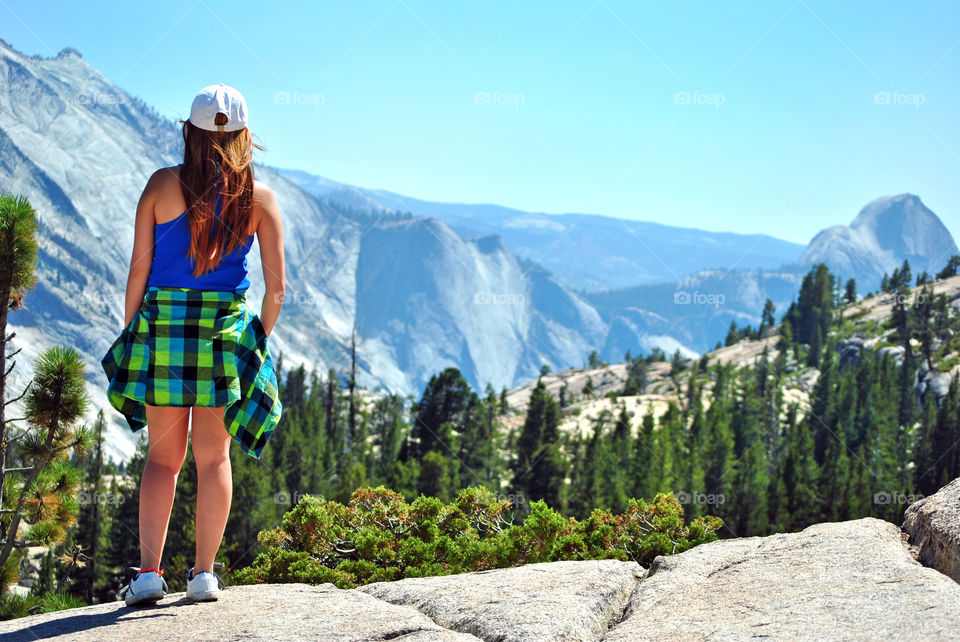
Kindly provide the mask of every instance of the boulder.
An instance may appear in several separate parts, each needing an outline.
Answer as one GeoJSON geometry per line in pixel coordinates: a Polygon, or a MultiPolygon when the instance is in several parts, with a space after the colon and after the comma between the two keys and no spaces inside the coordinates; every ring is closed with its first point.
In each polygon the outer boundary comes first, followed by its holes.
{"type": "Polygon", "coordinates": [[[960,583],[960,477],[949,483],[937,492],[910,505],[905,512],[902,530],[908,534],[910,544],[916,548],[919,561],[925,565],[933,567],[960,583]]]}
{"type": "Polygon", "coordinates": [[[657,557],[631,598],[624,620],[602,639],[606,642],[668,640],[773,638],[786,640],[809,639],[957,639],[960,635],[960,585],[933,569],[924,567],[911,556],[896,526],[873,517],[844,522],[815,524],[797,533],[723,540],[705,544],[672,557],[657,557]]]}
{"type": "Polygon", "coordinates": [[[878,357],[882,358],[885,354],[890,354],[898,365],[902,364],[904,358],[905,350],[903,346],[886,346],[877,350],[878,357]]]}
{"type": "Polygon", "coordinates": [[[847,339],[838,341],[835,347],[836,352],[839,354],[838,367],[843,369],[849,366],[855,366],[859,361],[864,348],[864,342],[862,338],[858,337],[854,337],[847,339]]]}
{"type": "Polygon", "coordinates": [[[441,626],[474,635],[485,640],[548,640],[585,641],[599,640],[611,626],[619,622],[630,597],[644,571],[638,563],[613,560],[596,561],[563,561],[476,572],[467,574],[408,579],[370,584],[357,589],[394,604],[416,608],[441,626]]]}
{"type": "Polygon", "coordinates": [[[952,377],[950,373],[942,372],[933,372],[926,377],[926,384],[934,393],[939,399],[948,393],[952,381],[952,377]]]}

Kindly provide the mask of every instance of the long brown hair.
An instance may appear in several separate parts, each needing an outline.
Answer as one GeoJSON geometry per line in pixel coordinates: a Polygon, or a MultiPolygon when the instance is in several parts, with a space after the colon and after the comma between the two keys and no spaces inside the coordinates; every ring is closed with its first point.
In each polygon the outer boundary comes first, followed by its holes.
{"type": "MultiPolygon", "coordinates": [[[[195,263],[194,277],[216,268],[221,258],[246,241],[253,206],[254,174],[252,160],[253,148],[264,149],[253,141],[249,128],[231,132],[215,132],[196,127],[188,121],[183,121],[184,159],[180,174],[180,184],[186,204],[191,236],[189,252],[195,263]],[[222,197],[219,224],[215,224],[215,208],[218,195],[222,197]]],[[[217,114],[215,124],[226,124],[226,114],[217,114]]]]}

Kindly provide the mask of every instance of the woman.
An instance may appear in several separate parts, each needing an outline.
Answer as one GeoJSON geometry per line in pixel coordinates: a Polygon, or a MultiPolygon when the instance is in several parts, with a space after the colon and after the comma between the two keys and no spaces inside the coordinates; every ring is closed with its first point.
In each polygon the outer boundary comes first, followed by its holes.
{"type": "Polygon", "coordinates": [[[179,472],[184,461],[190,424],[190,442],[197,468],[196,561],[187,574],[187,597],[196,600],[215,600],[224,583],[212,569],[230,510],[232,486],[229,446],[235,440],[245,453],[258,460],[281,415],[276,376],[267,341],[280,312],[285,284],[281,216],[271,190],[254,179],[252,160],[253,144],[247,124],[247,108],[242,94],[223,84],[206,87],[194,98],[189,119],[183,122],[184,163],[159,170],[150,177],[137,206],[134,243],[126,289],[125,327],[101,362],[109,382],[107,393],[112,406],[122,413],[134,432],[148,425],[149,446],[140,488],[140,567],[130,567],[137,574],[120,592],[127,605],[158,601],[168,589],[159,567],[179,472]],[[258,240],[266,288],[259,317],[246,306],[247,256],[255,235],[258,240]]]}

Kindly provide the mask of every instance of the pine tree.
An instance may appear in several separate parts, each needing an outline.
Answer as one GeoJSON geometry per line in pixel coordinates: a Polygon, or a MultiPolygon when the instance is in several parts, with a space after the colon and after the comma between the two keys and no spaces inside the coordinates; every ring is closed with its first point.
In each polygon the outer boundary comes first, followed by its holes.
{"type": "Polygon", "coordinates": [[[70,539],[71,545],[80,545],[88,561],[72,573],[78,589],[88,604],[92,604],[98,594],[98,586],[104,582],[105,573],[102,558],[105,545],[105,533],[104,524],[110,521],[109,512],[113,506],[112,497],[108,493],[103,478],[104,465],[103,452],[103,433],[105,426],[105,420],[101,409],[97,415],[93,430],[93,453],[89,461],[78,461],[77,464],[85,464],[85,477],[76,527],[70,539]]]}
{"type": "MultiPolygon", "coordinates": [[[[957,377],[953,377],[949,389],[940,402],[937,414],[937,418],[931,439],[933,451],[936,457],[927,476],[931,481],[931,490],[935,491],[959,476],[957,451],[960,440],[960,422],[958,416],[960,412],[960,389],[957,377]]],[[[935,398],[933,390],[928,390],[926,394],[935,398]]]]}
{"type": "Polygon", "coordinates": [[[329,455],[334,455],[332,446],[327,437],[328,433],[326,426],[327,413],[324,405],[325,399],[324,384],[315,368],[311,373],[311,379],[306,401],[302,413],[302,433],[307,442],[307,448],[303,453],[305,475],[304,480],[304,487],[308,493],[319,494],[327,492],[327,474],[330,470],[324,465],[329,455]]]}
{"type": "Polygon", "coordinates": [[[910,340],[912,335],[913,325],[906,302],[909,298],[910,294],[909,288],[905,286],[900,286],[897,291],[897,295],[892,308],[892,324],[900,343],[904,348],[906,357],[912,356],[912,346],[910,340]]]}
{"type": "Polygon", "coordinates": [[[813,329],[813,333],[810,344],[806,365],[815,368],[819,366],[823,351],[822,342],[823,344],[821,331],[819,326],[815,326],[813,329]]]}
{"type": "Polygon", "coordinates": [[[462,428],[467,411],[476,405],[477,397],[458,369],[451,367],[431,377],[419,402],[414,404],[412,410],[414,420],[411,431],[412,442],[411,451],[406,457],[420,459],[431,450],[448,454],[454,454],[453,430],[462,428]]]}
{"type": "Polygon", "coordinates": [[[934,440],[937,429],[938,417],[938,409],[934,392],[928,388],[923,395],[923,402],[919,428],[916,434],[916,441],[914,447],[915,477],[914,484],[920,494],[928,495],[939,489],[936,468],[937,459],[940,454],[936,452],[934,440]]]}
{"type": "Polygon", "coordinates": [[[527,409],[527,415],[516,448],[516,462],[512,487],[518,492],[522,492],[532,501],[543,499],[550,506],[562,506],[562,489],[566,468],[559,442],[559,407],[546,388],[541,376],[531,394],[527,409]]]}
{"type": "Polygon", "coordinates": [[[586,519],[593,507],[591,501],[591,492],[593,477],[592,469],[594,464],[586,454],[586,444],[578,428],[569,439],[568,451],[570,455],[569,475],[570,483],[567,492],[567,511],[577,519],[586,519]]]}
{"type": "Polygon", "coordinates": [[[926,361],[928,370],[933,370],[933,348],[936,337],[935,329],[936,325],[936,304],[933,287],[929,285],[923,287],[915,298],[911,311],[913,319],[911,335],[919,339],[922,355],[926,361]]]}
{"type": "Polygon", "coordinates": [[[766,532],[769,524],[767,507],[769,480],[769,463],[764,445],[764,436],[761,431],[762,424],[763,400],[756,378],[748,376],[739,379],[741,391],[737,401],[731,424],[733,436],[735,465],[733,470],[731,508],[734,512],[734,520],[726,526],[740,536],[753,535],[766,532]]]}
{"type": "Polygon", "coordinates": [[[785,530],[796,531],[814,523],[819,518],[820,508],[817,497],[819,473],[814,456],[814,445],[808,422],[797,420],[798,409],[795,403],[788,407],[785,425],[786,450],[780,472],[780,476],[783,481],[784,498],[783,507],[780,518],[785,530]]]}
{"type": "Polygon", "coordinates": [[[637,437],[634,443],[631,469],[632,489],[630,493],[631,497],[651,500],[655,494],[658,481],[652,478],[655,467],[652,462],[653,455],[653,438],[655,423],[654,413],[652,403],[644,415],[637,437]]]}
{"type": "Polygon", "coordinates": [[[439,451],[431,450],[426,453],[422,460],[418,486],[421,493],[428,496],[437,498],[445,503],[451,501],[451,491],[454,487],[455,481],[453,471],[454,467],[452,462],[439,451]]]}
{"type": "Polygon", "coordinates": [[[834,423],[836,399],[834,392],[834,386],[835,370],[832,366],[833,362],[832,352],[827,351],[819,378],[818,378],[811,396],[811,407],[807,421],[814,438],[814,454],[818,467],[823,465],[828,444],[832,437],[830,426],[834,423]]]}
{"type": "Polygon", "coordinates": [[[761,322],[758,328],[757,339],[762,338],[766,330],[776,325],[775,317],[776,307],[771,299],[767,298],[764,305],[761,316],[761,322]]]}
{"type": "Polygon", "coordinates": [[[733,479],[735,459],[734,450],[734,436],[731,429],[731,408],[733,404],[732,379],[732,366],[717,363],[714,370],[715,381],[712,402],[706,414],[701,454],[699,458],[703,463],[704,494],[708,494],[718,498],[723,497],[724,501],[713,514],[720,516],[726,522],[732,514],[728,499],[733,500],[731,480],[733,479]]]}
{"type": "Polygon", "coordinates": [[[960,255],[952,255],[943,269],[936,274],[936,279],[940,280],[952,277],[957,275],[957,271],[960,266],[960,255]]]}
{"type": "Polygon", "coordinates": [[[737,327],[735,319],[731,323],[724,341],[724,346],[730,346],[735,344],[739,339],[739,333],[737,327]]]}
{"type": "Polygon", "coordinates": [[[396,465],[407,427],[403,419],[404,411],[403,398],[395,394],[391,394],[378,399],[374,404],[372,426],[372,431],[377,454],[372,472],[372,477],[388,487],[398,489],[399,475],[396,465]]]}
{"type": "Polygon", "coordinates": [[[849,278],[846,282],[845,287],[845,291],[844,298],[845,302],[850,304],[855,303],[857,299],[856,286],[856,282],[854,278],[849,278]]]}
{"type": "Polygon", "coordinates": [[[850,470],[850,462],[846,444],[846,434],[842,422],[838,422],[827,443],[823,463],[820,468],[819,495],[821,502],[820,521],[842,521],[850,518],[849,486],[850,470]]]}
{"type": "Polygon", "coordinates": [[[88,427],[78,425],[89,403],[85,390],[84,365],[80,354],[72,348],[56,346],[42,352],[34,361],[34,377],[26,392],[25,407],[26,429],[15,433],[16,442],[4,456],[9,456],[14,466],[7,467],[5,460],[0,459],[0,479],[2,483],[4,516],[0,523],[4,545],[0,551],[0,585],[0,592],[7,590],[6,581],[15,574],[7,565],[16,549],[20,550],[33,546],[58,544],[66,538],[65,527],[75,523],[77,511],[76,497],[83,474],[79,468],[65,459],[71,452],[83,458],[92,446],[92,434],[88,427]],[[22,536],[18,530],[21,523],[30,524],[28,529],[22,536]]]}
{"type": "Polygon", "coordinates": [[[628,496],[628,475],[630,468],[632,445],[632,430],[630,426],[630,419],[625,406],[621,406],[610,441],[610,459],[611,469],[607,478],[609,482],[609,506],[614,512],[619,513],[625,509],[628,496]]]}
{"type": "MultiPolygon", "coordinates": [[[[224,558],[228,569],[239,568],[251,563],[262,549],[258,542],[258,533],[273,527],[282,514],[294,506],[300,497],[283,492],[280,486],[269,448],[265,449],[260,461],[255,461],[231,443],[230,451],[233,491],[230,511],[218,557],[224,558]]],[[[186,505],[187,484],[178,489],[178,500],[186,505]]],[[[192,550],[195,542],[188,538],[183,545],[192,550]]]]}
{"type": "Polygon", "coordinates": [[[276,492],[285,492],[291,499],[292,503],[308,490],[307,481],[310,470],[307,466],[311,463],[305,460],[304,455],[310,452],[311,439],[305,434],[307,393],[306,384],[306,370],[302,364],[297,368],[289,371],[285,380],[279,388],[279,396],[284,408],[280,423],[275,433],[271,438],[271,453],[275,458],[280,485],[276,492]]]}

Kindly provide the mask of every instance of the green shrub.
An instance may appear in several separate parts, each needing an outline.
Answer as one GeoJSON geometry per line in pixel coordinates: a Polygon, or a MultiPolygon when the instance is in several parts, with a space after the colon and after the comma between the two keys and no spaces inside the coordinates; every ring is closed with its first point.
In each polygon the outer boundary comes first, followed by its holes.
{"type": "Polygon", "coordinates": [[[0,620],[5,621],[24,617],[32,615],[82,607],[87,605],[85,601],[72,595],[48,592],[43,595],[28,594],[24,597],[13,593],[7,593],[0,596],[0,620]]]}
{"type": "Polygon", "coordinates": [[[682,505],[670,494],[659,494],[650,502],[631,498],[620,516],[597,508],[582,522],[561,515],[541,501],[531,502],[530,511],[521,524],[514,524],[510,501],[499,501],[490,491],[481,487],[464,488],[453,502],[445,504],[436,498],[422,495],[408,505],[399,493],[382,486],[357,488],[347,505],[314,496],[303,496],[294,508],[284,515],[278,527],[260,532],[257,540],[267,548],[249,566],[232,573],[237,584],[300,582],[315,584],[328,582],[345,589],[373,582],[476,571],[549,561],[603,559],[634,560],[647,567],[656,555],[671,555],[716,538],[723,521],[713,516],[697,518],[688,526],[684,525],[682,505]]]}

